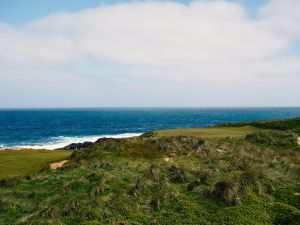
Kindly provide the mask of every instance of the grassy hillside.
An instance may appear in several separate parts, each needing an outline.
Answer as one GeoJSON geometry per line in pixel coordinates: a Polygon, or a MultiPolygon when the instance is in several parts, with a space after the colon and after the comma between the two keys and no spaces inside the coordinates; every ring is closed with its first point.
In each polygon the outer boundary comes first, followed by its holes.
{"type": "Polygon", "coordinates": [[[257,131],[260,129],[250,126],[244,126],[242,127],[228,127],[208,128],[197,128],[177,129],[165,130],[155,131],[154,133],[158,135],[159,136],[168,136],[166,137],[175,136],[200,136],[204,138],[215,138],[236,137],[243,137],[252,132],[257,131]]]}
{"type": "Polygon", "coordinates": [[[300,135],[300,116],[299,118],[285,119],[279,120],[275,120],[257,121],[251,122],[233,123],[221,124],[216,127],[235,127],[252,126],[258,128],[264,129],[281,130],[289,130],[294,132],[300,135]]]}
{"type": "Polygon", "coordinates": [[[63,159],[71,155],[71,152],[65,151],[61,151],[27,150],[8,150],[4,151],[0,151],[0,180],[19,177],[24,177],[31,174],[36,173],[48,167],[50,162],[51,162],[63,159]]]}
{"type": "Polygon", "coordinates": [[[300,149],[296,141],[297,135],[285,130],[276,131],[268,129],[258,130],[247,126],[247,128],[193,129],[184,129],[185,133],[173,131],[150,132],[140,137],[125,139],[101,139],[90,148],[74,151],[71,156],[71,160],[60,169],[53,171],[47,170],[24,179],[6,181],[0,182],[0,224],[83,224],[87,225],[106,224],[241,224],[249,225],[264,224],[281,224],[300,225],[300,149]]]}

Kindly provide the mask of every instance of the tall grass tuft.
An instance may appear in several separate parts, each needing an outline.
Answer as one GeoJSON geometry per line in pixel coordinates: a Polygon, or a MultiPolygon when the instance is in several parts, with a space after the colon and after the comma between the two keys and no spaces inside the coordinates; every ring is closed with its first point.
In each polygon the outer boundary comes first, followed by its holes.
{"type": "Polygon", "coordinates": [[[174,165],[172,165],[172,166],[168,168],[169,172],[169,177],[170,181],[174,182],[175,183],[185,183],[188,179],[188,175],[186,171],[182,168],[180,168],[174,165]]]}
{"type": "Polygon", "coordinates": [[[271,182],[269,180],[265,172],[261,169],[249,169],[245,171],[244,171],[240,178],[240,188],[243,193],[255,192],[256,193],[260,194],[268,192],[271,192],[272,190],[271,182]]]}
{"type": "Polygon", "coordinates": [[[131,189],[129,193],[131,193],[129,194],[136,198],[145,188],[145,185],[143,181],[141,176],[140,175],[136,175],[138,176],[135,176],[133,180],[135,183],[134,187],[131,189]]]}
{"type": "Polygon", "coordinates": [[[237,184],[231,181],[220,181],[216,183],[212,194],[227,204],[232,205],[238,203],[239,197],[239,188],[237,184]]]}

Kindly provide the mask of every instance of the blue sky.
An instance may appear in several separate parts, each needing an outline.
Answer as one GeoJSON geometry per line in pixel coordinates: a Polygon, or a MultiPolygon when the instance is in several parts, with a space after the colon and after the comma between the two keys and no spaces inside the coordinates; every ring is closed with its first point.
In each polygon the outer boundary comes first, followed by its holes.
{"type": "MultiPolygon", "coordinates": [[[[17,26],[43,17],[50,14],[54,13],[67,12],[76,12],[80,11],[84,9],[95,7],[101,4],[105,4],[108,5],[127,2],[133,2],[129,0],[41,0],[28,0],[24,1],[16,0],[0,0],[0,21],[13,25],[17,26]]],[[[247,9],[250,14],[255,15],[257,8],[262,5],[266,3],[266,0],[230,0],[233,2],[237,2],[243,4],[247,9]]],[[[178,0],[173,2],[178,2],[184,4],[189,4],[192,0],[178,0]]]]}
{"type": "Polygon", "coordinates": [[[300,106],[300,39],[300,0],[205,0],[194,1],[184,0],[173,1],[61,0],[0,0],[0,108],[15,107],[147,107],[155,106],[162,107],[257,106],[300,106]]]}

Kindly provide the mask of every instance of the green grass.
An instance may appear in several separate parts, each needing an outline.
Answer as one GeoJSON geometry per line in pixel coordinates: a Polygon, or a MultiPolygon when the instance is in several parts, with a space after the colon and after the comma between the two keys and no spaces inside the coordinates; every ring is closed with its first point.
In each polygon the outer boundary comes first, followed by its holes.
{"type": "Polygon", "coordinates": [[[105,140],[88,149],[79,150],[74,152],[66,166],[55,171],[47,170],[33,175],[28,179],[22,179],[11,182],[0,182],[0,224],[145,224],[268,224],[297,224],[300,215],[299,204],[299,197],[294,193],[299,193],[300,179],[298,175],[300,154],[294,151],[280,150],[269,148],[239,139],[206,139],[204,143],[200,137],[181,137],[168,137],[113,139],[105,140]],[[165,162],[164,157],[169,154],[174,158],[174,162],[165,162]],[[222,153],[215,149],[223,149],[222,153]],[[151,151],[156,154],[150,155],[151,151]]]}
{"type": "Polygon", "coordinates": [[[36,150],[5,150],[0,152],[0,180],[13,178],[22,177],[41,171],[43,169],[48,167],[49,163],[60,160],[64,159],[70,156],[71,152],[67,151],[58,151],[36,150]]]}
{"type": "Polygon", "coordinates": [[[207,128],[195,128],[177,129],[165,130],[155,131],[155,133],[159,136],[164,136],[168,137],[173,136],[180,136],[178,135],[187,136],[199,136],[205,138],[216,138],[237,137],[244,137],[248,134],[259,130],[260,129],[250,126],[246,126],[242,127],[227,127],[207,128]]]}
{"type": "Polygon", "coordinates": [[[260,130],[262,131],[255,132],[247,135],[245,139],[251,142],[256,144],[260,144],[264,146],[271,146],[280,148],[291,148],[295,147],[295,149],[298,145],[297,139],[298,135],[290,131],[272,130],[260,130]]]}
{"type": "MultiPolygon", "coordinates": [[[[58,170],[45,169],[24,179],[14,179],[9,182],[0,182],[0,224],[76,224],[89,225],[112,224],[201,224],[209,225],[224,224],[286,224],[295,225],[300,223],[300,149],[294,146],[294,134],[288,131],[259,130],[249,127],[240,127],[193,129],[181,129],[166,131],[149,132],[143,136],[125,139],[103,139],[89,148],[77,150],[73,152],[68,163],[58,170]],[[257,132],[252,135],[244,137],[252,132],[257,132]],[[165,161],[166,157],[173,161],[165,161]]],[[[15,151],[11,157],[6,156],[6,165],[14,161],[22,151],[15,151]]],[[[6,174],[11,173],[14,169],[6,167],[6,174]]],[[[21,162],[29,160],[27,155],[21,162]]],[[[47,167],[49,161],[40,167],[47,167]]],[[[41,159],[35,161],[41,164],[41,159]]]]}
{"type": "Polygon", "coordinates": [[[283,130],[288,131],[286,130],[292,131],[297,134],[300,135],[300,117],[296,118],[287,119],[277,120],[270,120],[258,121],[248,122],[234,123],[230,123],[220,124],[214,127],[234,127],[251,126],[263,129],[278,130],[283,130]]]}

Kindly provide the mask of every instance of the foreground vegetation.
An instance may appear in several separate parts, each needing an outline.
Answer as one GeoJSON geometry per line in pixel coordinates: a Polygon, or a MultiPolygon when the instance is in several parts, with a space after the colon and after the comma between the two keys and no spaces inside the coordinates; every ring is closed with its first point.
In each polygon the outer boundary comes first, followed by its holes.
{"type": "Polygon", "coordinates": [[[38,172],[49,167],[49,163],[59,160],[63,159],[71,155],[71,152],[67,151],[58,151],[36,150],[6,150],[4,151],[0,151],[0,180],[20,177],[24,177],[38,172]]]}
{"type": "Polygon", "coordinates": [[[23,179],[2,181],[0,185],[0,224],[138,224],[288,224],[295,225],[300,224],[300,149],[296,139],[298,135],[295,131],[296,127],[289,129],[252,128],[246,127],[237,130],[248,130],[239,136],[229,132],[220,136],[214,134],[226,132],[226,128],[214,128],[216,133],[198,136],[195,131],[176,134],[176,131],[149,132],[140,137],[125,139],[100,139],[91,148],[74,151],[69,162],[58,170],[47,170],[23,179]]]}

